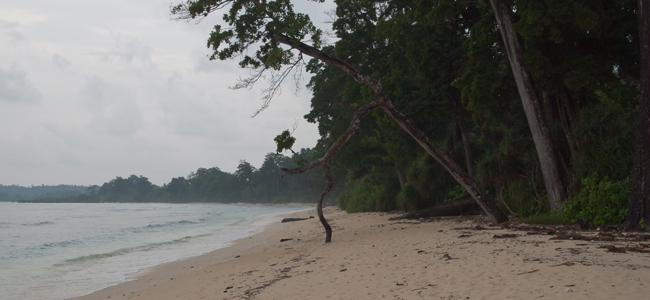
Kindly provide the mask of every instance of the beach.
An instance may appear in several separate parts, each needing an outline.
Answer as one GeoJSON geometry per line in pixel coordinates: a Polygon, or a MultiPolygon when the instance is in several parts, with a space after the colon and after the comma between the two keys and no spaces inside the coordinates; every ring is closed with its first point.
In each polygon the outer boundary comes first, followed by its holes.
{"type": "Polygon", "coordinates": [[[81,297],[74,300],[125,299],[151,300],[166,299],[539,299],[646,299],[650,286],[646,281],[650,274],[650,247],[644,233],[621,236],[604,231],[573,232],[570,228],[559,228],[536,226],[492,226],[481,216],[448,217],[414,220],[388,220],[401,214],[394,213],[364,213],[350,214],[333,207],[327,207],[324,214],[334,229],[332,242],[326,244],[324,231],[314,210],[291,213],[285,217],[314,218],[295,222],[270,224],[259,233],[237,241],[230,246],[204,255],[158,266],[130,276],[133,280],[81,297]]]}

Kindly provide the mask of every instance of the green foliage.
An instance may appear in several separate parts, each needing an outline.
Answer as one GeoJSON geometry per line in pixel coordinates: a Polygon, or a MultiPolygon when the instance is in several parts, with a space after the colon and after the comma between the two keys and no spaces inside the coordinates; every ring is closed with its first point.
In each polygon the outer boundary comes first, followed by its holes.
{"type": "Polygon", "coordinates": [[[460,185],[457,185],[453,190],[449,191],[447,197],[444,202],[448,202],[458,198],[466,194],[466,190],[460,185]]]}
{"type": "Polygon", "coordinates": [[[609,224],[619,224],[623,222],[627,213],[628,197],[631,192],[631,178],[619,181],[611,181],[606,177],[600,180],[597,174],[594,174],[581,180],[583,186],[581,191],[578,195],[563,203],[563,210],[561,214],[566,220],[573,223],[579,219],[591,221],[596,225],[609,224]]]}
{"type": "Polygon", "coordinates": [[[635,120],[637,110],[633,103],[630,103],[630,99],[635,99],[634,87],[629,88],[612,91],[610,95],[600,92],[597,102],[585,108],[579,113],[579,119],[574,128],[577,151],[574,166],[574,173],[577,178],[584,178],[594,173],[603,174],[614,180],[622,180],[631,174],[633,159],[636,122],[630,120],[635,120]]]}
{"type": "Polygon", "coordinates": [[[376,203],[383,193],[384,187],[380,185],[357,184],[352,187],[347,189],[339,198],[341,202],[346,203],[346,210],[348,213],[352,213],[372,211],[376,211],[376,203]]]}
{"type": "Polygon", "coordinates": [[[284,151],[285,150],[290,150],[293,146],[296,140],[295,138],[291,136],[291,133],[287,130],[285,130],[279,135],[274,138],[274,140],[277,144],[277,148],[276,153],[280,153],[284,151]]]}
{"type": "MultiPolygon", "coordinates": [[[[476,179],[483,188],[519,216],[544,215],[547,211],[545,187],[537,154],[498,26],[487,1],[407,1],[354,0],[337,2],[336,17],[332,27],[336,35],[336,44],[324,47],[322,51],[379,80],[386,94],[401,111],[434,142],[440,144],[457,164],[465,165],[465,150],[458,132],[458,121],[466,122],[476,179]]],[[[544,117],[549,123],[556,150],[570,185],[568,195],[587,193],[576,180],[595,172],[608,175],[616,183],[628,177],[631,171],[634,136],[634,119],[637,112],[639,51],[635,15],[636,0],[584,0],[568,1],[546,0],[516,0],[507,2],[513,5],[513,24],[524,51],[525,64],[543,101],[544,117]]],[[[333,158],[332,169],[336,189],[340,189],[339,205],[349,211],[360,211],[398,209],[413,210],[440,203],[460,195],[462,190],[451,176],[383,112],[378,110],[366,116],[356,134],[333,158]]],[[[183,19],[200,19],[217,10],[227,9],[223,26],[216,25],[207,43],[213,52],[212,59],[238,58],[242,67],[275,72],[273,78],[282,78],[284,70],[300,66],[303,56],[273,39],[275,34],[285,35],[293,42],[302,41],[320,49],[322,34],[305,14],[295,13],[290,0],[262,1],[256,6],[247,1],[191,0],[172,8],[172,13],[183,19]]],[[[372,94],[342,71],[313,58],[305,68],[313,74],[308,86],[312,93],[311,110],[304,118],[317,124],[321,138],[312,153],[321,154],[345,132],[355,109],[369,100],[372,94]]],[[[245,181],[230,182],[233,190],[230,195],[254,194],[263,202],[284,201],[290,189],[293,201],[305,195],[316,198],[323,180],[314,173],[279,180],[278,167],[292,165],[278,157],[267,156],[262,167],[251,172],[245,181]],[[303,177],[309,179],[301,193],[294,188],[303,177]]],[[[188,178],[188,191],[195,196],[207,197],[224,191],[228,176],[214,172],[220,183],[205,189],[200,176],[188,178]]],[[[295,141],[287,131],[276,137],[278,153],[291,147],[295,141]]],[[[168,187],[169,192],[183,188],[175,182],[168,187]]],[[[262,77],[254,77],[246,85],[262,77]]]]}
{"type": "Polygon", "coordinates": [[[396,204],[398,210],[407,211],[405,212],[416,211],[425,208],[427,205],[427,198],[423,197],[413,183],[406,183],[403,188],[397,196],[397,200],[396,204]]]}
{"type": "Polygon", "coordinates": [[[399,190],[399,185],[394,177],[390,176],[386,177],[381,173],[371,173],[356,180],[352,180],[345,186],[345,190],[339,196],[337,202],[338,206],[350,213],[356,212],[379,211],[389,211],[395,209],[395,199],[396,195],[399,190]]]}

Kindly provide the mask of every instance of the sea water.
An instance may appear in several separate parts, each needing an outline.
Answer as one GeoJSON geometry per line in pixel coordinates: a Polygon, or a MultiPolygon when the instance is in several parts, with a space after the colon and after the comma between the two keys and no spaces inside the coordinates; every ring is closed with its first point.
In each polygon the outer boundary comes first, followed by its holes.
{"type": "Polygon", "coordinates": [[[65,204],[18,203],[0,202],[0,300],[46,300],[65,299],[86,294],[128,280],[127,275],[149,267],[184,258],[195,256],[228,246],[230,242],[254,233],[264,222],[258,221],[265,216],[309,209],[309,206],[285,206],[253,205],[132,203],[65,204]]]}

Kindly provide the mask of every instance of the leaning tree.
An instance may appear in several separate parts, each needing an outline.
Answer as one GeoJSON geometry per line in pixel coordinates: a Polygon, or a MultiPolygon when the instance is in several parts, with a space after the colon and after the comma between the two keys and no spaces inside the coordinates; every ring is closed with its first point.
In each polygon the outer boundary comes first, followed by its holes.
{"type": "Polygon", "coordinates": [[[381,109],[418,143],[421,147],[445,168],[454,178],[475,200],[492,222],[499,223],[507,221],[508,217],[500,210],[491,197],[487,195],[475,180],[464,170],[422,130],[416,127],[411,120],[396,107],[389,97],[378,79],[360,71],[352,65],[322,50],[322,31],[314,26],[308,15],[295,12],[290,0],[190,0],[171,7],[171,12],[177,20],[201,20],[213,12],[228,9],[227,13],[223,15],[223,21],[228,24],[227,28],[216,24],[208,40],[208,45],[213,51],[210,59],[228,60],[238,56],[240,67],[254,69],[254,73],[251,77],[240,80],[235,88],[249,88],[262,78],[265,73],[270,73],[269,87],[264,90],[263,104],[256,114],[268,107],[272,98],[279,90],[280,83],[292,73],[304,66],[304,57],[309,56],[341,70],[369,89],[372,98],[356,109],[346,131],[333,142],[323,157],[293,169],[283,169],[286,175],[299,174],[320,166],[325,170],[326,186],[319,196],[318,205],[318,216],[326,231],[326,243],[331,241],[332,231],[323,214],[322,207],[324,196],[331,190],[333,183],[330,166],[333,155],[346,144],[359,128],[363,117],[377,109],[381,109]],[[251,49],[255,49],[254,54],[248,55],[251,49]]]}

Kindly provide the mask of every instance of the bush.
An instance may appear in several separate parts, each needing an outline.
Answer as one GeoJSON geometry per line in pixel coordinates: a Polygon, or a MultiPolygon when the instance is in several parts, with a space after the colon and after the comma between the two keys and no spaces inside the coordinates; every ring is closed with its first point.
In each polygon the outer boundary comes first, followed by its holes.
{"type": "Polygon", "coordinates": [[[579,219],[588,221],[592,221],[594,225],[611,224],[619,224],[624,222],[628,207],[628,197],[631,192],[631,178],[619,181],[611,181],[606,177],[600,180],[598,175],[594,174],[581,180],[583,186],[582,191],[575,197],[565,202],[561,214],[568,222],[575,222],[579,219]]]}
{"type": "Polygon", "coordinates": [[[397,196],[397,209],[408,212],[412,211],[416,211],[425,208],[428,202],[422,196],[415,186],[411,183],[406,183],[401,192],[397,196]]]}

